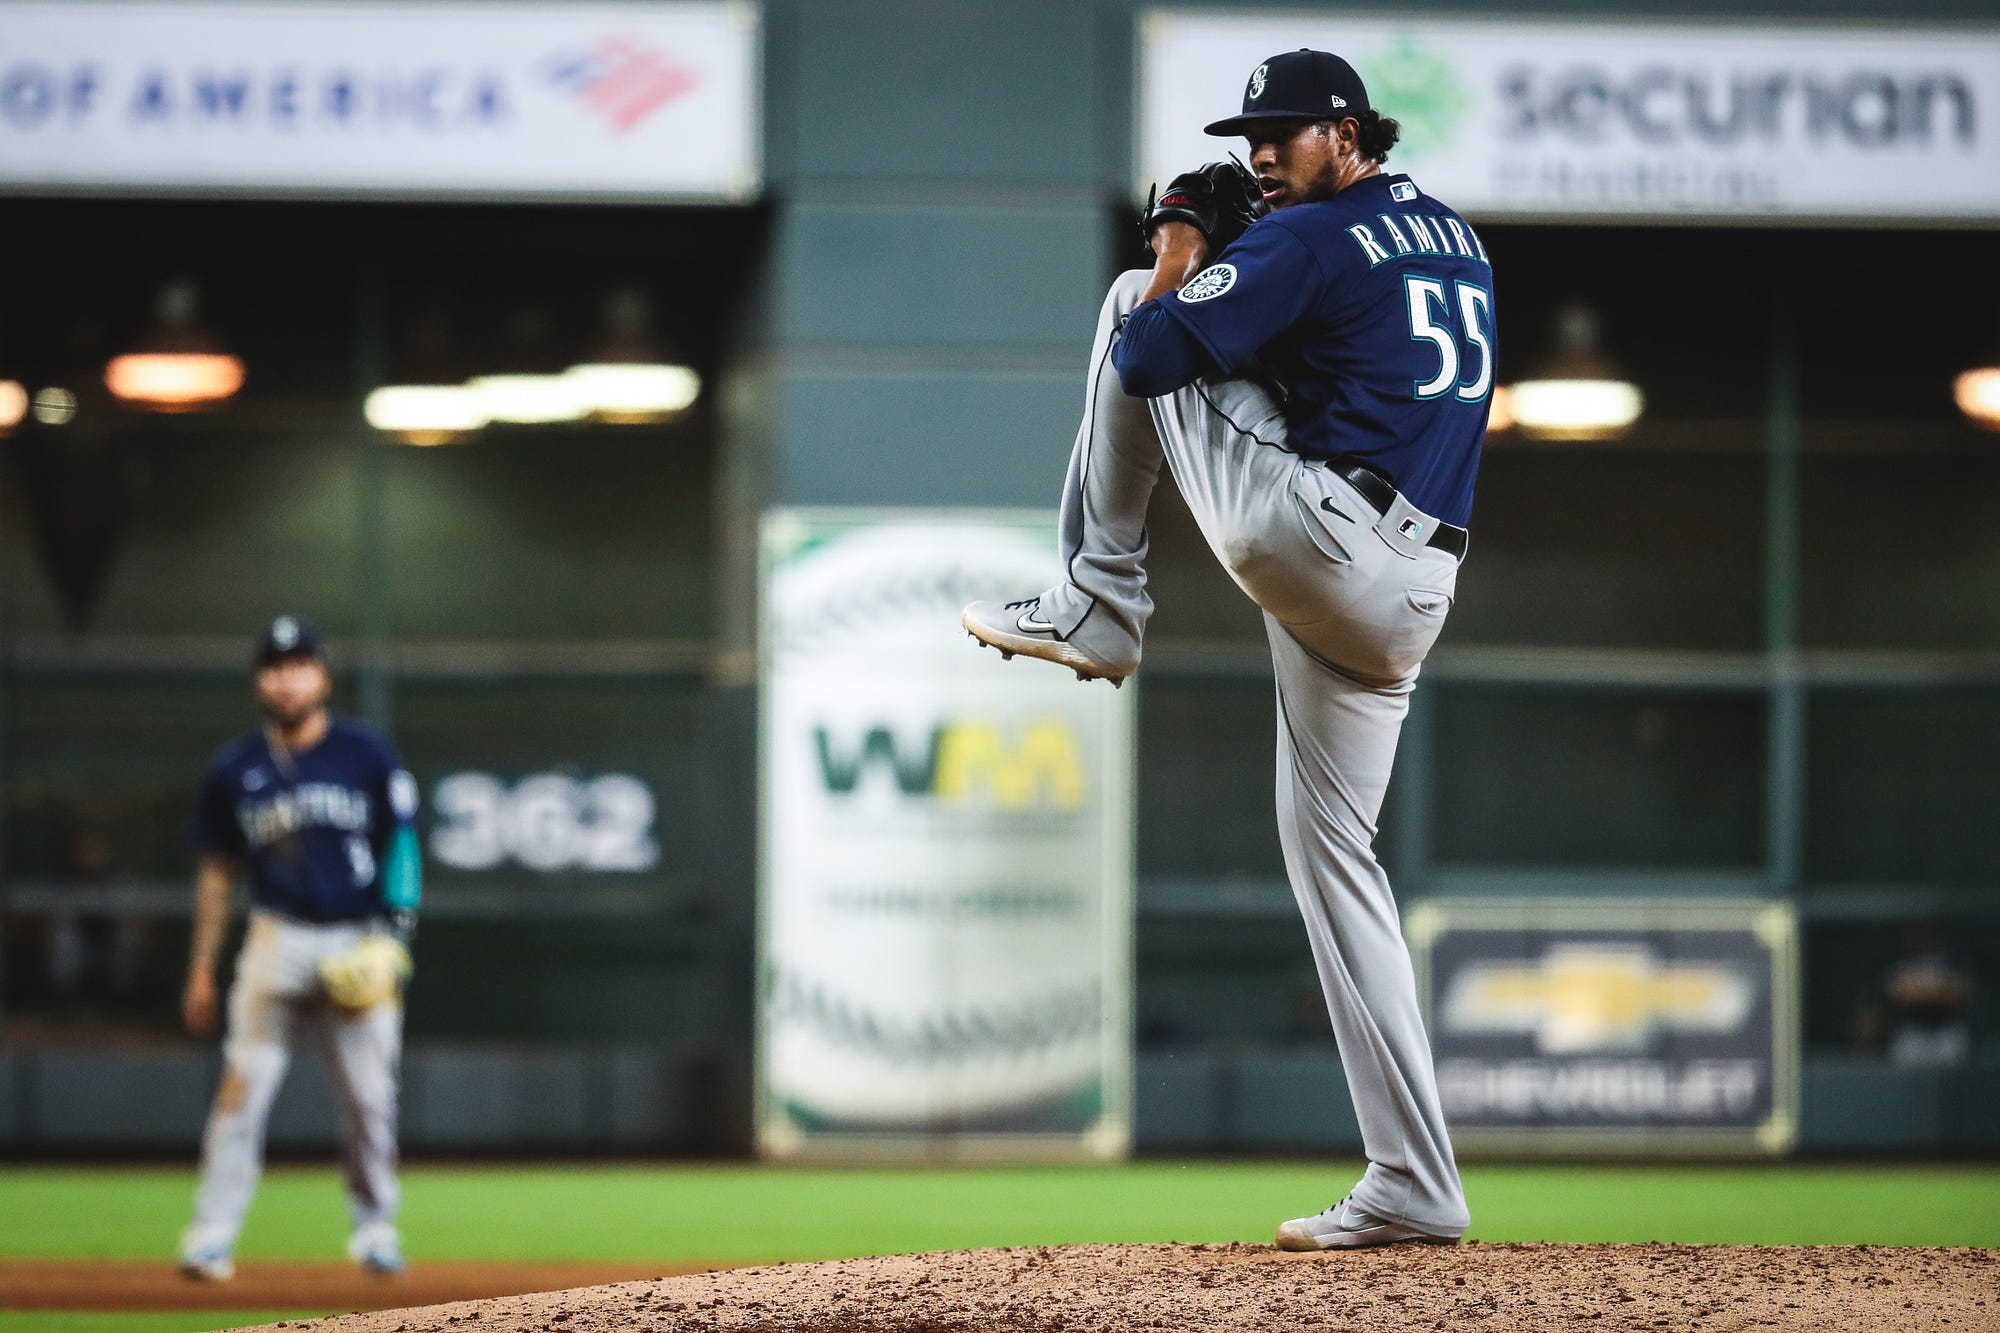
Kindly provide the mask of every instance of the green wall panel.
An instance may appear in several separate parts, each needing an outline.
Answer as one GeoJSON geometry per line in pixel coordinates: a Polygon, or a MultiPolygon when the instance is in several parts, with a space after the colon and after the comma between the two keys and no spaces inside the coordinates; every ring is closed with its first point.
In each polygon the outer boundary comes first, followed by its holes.
{"type": "Polygon", "coordinates": [[[1074,346],[1080,373],[1104,294],[1097,254],[1104,222],[1098,206],[1038,206],[1015,199],[993,204],[934,205],[905,201],[865,203],[820,202],[808,196],[785,209],[776,279],[784,301],[783,337],[803,343],[851,343],[1017,351],[1074,346]]]}
{"type": "Polygon", "coordinates": [[[866,505],[920,505],[1026,506],[1054,511],[1083,396],[1081,373],[930,368],[918,362],[882,370],[800,369],[782,376],[777,387],[786,428],[772,498],[775,502],[866,505]]]}

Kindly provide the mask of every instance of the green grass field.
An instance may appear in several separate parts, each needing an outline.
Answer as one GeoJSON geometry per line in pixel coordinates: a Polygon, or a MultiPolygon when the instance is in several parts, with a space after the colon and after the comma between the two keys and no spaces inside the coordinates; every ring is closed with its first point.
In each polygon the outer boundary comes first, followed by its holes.
{"type": "MultiPolygon", "coordinates": [[[[429,1166],[406,1171],[403,1222],[412,1263],[456,1259],[762,1262],[1005,1245],[1104,1242],[1267,1240],[1276,1221],[1326,1205],[1355,1177],[1359,1163],[1257,1161],[1030,1168],[804,1169],[749,1165],[429,1166]]],[[[2000,1167],[1925,1167],[1784,1164],[1735,1167],[1470,1166],[1465,1173],[1476,1238],[1488,1240],[2000,1246],[2000,1167]]],[[[29,1168],[0,1171],[0,1257],[170,1258],[193,1188],[184,1169],[29,1168]]],[[[267,1175],[239,1250],[245,1259],[339,1258],[345,1231],[337,1183],[329,1169],[277,1169],[267,1175]]],[[[0,1333],[181,1333],[302,1313],[67,1315],[0,1312],[0,1333]]]]}

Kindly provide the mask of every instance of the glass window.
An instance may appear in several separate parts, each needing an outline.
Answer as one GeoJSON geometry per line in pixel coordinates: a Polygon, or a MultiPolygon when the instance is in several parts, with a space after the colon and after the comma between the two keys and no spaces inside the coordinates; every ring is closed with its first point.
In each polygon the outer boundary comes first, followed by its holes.
{"type": "Polygon", "coordinates": [[[1645,690],[1594,691],[1549,687],[1513,688],[1432,682],[1428,706],[1436,710],[1433,813],[1438,861],[1470,865],[1581,866],[1672,868],[1755,868],[1764,861],[1766,705],[1761,693],[1673,693],[1645,690]]]}
{"type": "Polygon", "coordinates": [[[1988,684],[1897,689],[1814,689],[1808,700],[1806,757],[1806,878],[1823,883],[1930,884],[1992,893],[2000,881],[2000,774],[2000,686],[1988,684]]]}
{"type": "Polygon", "coordinates": [[[1271,682],[1253,677],[1226,679],[1171,679],[1140,685],[1138,728],[1138,867],[1141,880],[1282,879],[1284,874],[1274,815],[1275,717],[1271,682]]]}
{"type": "Polygon", "coordinates": [[[1847,429],[1839,435],[1840,452],[1810,453],[1802,461],[1800,632],[1804,645],[1824,648],[1989,651],[2000,649],[2000,440],[1975,437],[1969,428],[1924,432],[1884,425],[1871,430],[1847,429]]]}
{"type": "MultiPolygon", "coordinates": [[[[1740,452],[1691,455],[1663,447],[1638,451],[1626,446],[1556,448],[1495,444],[1484,457],[1468,555],[1439,651],[1480,644],[1751,650],[1762,644],[1765,465],[1761,458],[1740,452]]],[[[1664,426],[1655,435],[1664,439],[1675,431],[1664,426]]]]}
{"type": "Polygon", "coordinates": [[[7,791],[6,872],[17,878],[81,882],[167,878],[178,886],[193,864],[187,825],[209,760],[224,743],[260,725],[247,670],[251,642],[245,637],[243,674],[117,673],[74,672],[60,676],[15,672],[5,682],[3,709],[7,791]]]}

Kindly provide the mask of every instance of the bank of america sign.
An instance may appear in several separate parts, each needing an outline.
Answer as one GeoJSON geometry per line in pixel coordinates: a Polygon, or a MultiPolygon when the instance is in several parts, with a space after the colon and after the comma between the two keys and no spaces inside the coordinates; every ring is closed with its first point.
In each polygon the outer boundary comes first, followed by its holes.
{"type": "Polygon", "coordinates": [[[758,190],[758,14],[747,4],[700,2],[529,6],[515,3],[135,3],[70,0],[57,4],[0,3],[0,188],[533,197],[744,199],[758,190]]]}

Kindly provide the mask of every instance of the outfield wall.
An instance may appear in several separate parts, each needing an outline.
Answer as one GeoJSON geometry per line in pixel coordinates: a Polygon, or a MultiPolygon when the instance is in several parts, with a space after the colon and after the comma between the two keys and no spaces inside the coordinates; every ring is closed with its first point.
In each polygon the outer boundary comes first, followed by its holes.
{"type": "MultiPolygon", "coordinates": [[[[742,1130],[733,1062],[714,1054],[625,1045],[516,1051],[487,1045],[430,1045],[410,1050],[404,1060],[403,1146],[413,1154],[707,1154],[735,1152],[742,1130]]],[[[1140,1055],[1135,1069],[1134,1148],[1141,1154],[1352,1154],[1360,1152],[1359,1133],[1336,1059],[1330,1049],[1220,1053],[1193,1051],[1140,1055]]],[[[0,1155],[27,1160],[103,1154],[192,1159],[220,1064],[214,1055],[191,1052],[135,1054],[79,1046],[0,1056],[0,1155]]],[[[2000,1071],[1989,1069],[1912,1073],[1842,1056],[1805,1062],[1799,1153],[1817,1156],[1988,1156],[2000,1152],[2000,1128],[1990,1111],[2000,1093],[2000,1071]]],[[[323,1069],[310,1057],[298,1060],[273,1111],[271,1145],[279,1153],[327,1153],[335,1146],[333,1102],[323,1069]]]]}

